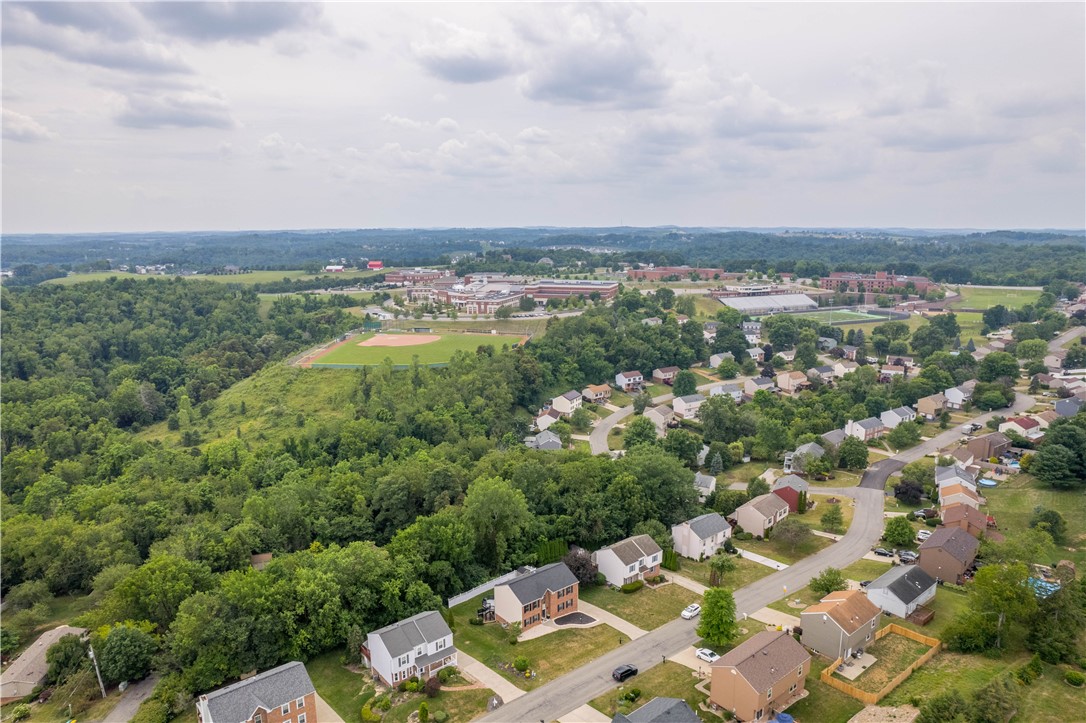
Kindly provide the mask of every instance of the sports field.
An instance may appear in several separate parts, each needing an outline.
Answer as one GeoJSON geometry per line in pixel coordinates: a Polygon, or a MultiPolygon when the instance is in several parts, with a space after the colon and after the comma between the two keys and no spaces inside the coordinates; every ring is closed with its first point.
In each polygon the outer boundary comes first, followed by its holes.
{"type": "Polygon", "coordinates": [[[1028,303],[1034,303],[1039,297],[1042,291],[1029,289],[1001,289],[986,287],[977,287],[964,286],[954,289],[960,295],[949,300],[946,307],[953,309],[967,308],[983,310],[1001,304],[1010,309],[1018,308],[1028,303]]]}
{"type": "Polygon", "coordinates": [[[457,351],[474,352],[479,346],[488,345],[498,347],[520,343],[526,340],[524,336],[452,333],[447,334],[371,332],[353,337],[302,363],[303,366],[319,367],[326,366],[373,366],[382,364],[387,358],[395,365],[410,365],[416,356],[421,364],[439,364],[448,362],[457,351]]]}
{"type": "Polygon", "coordinates": [[[887,317],[885,313],[879,315],[849,310],[824,310],[793,314],[800,318],[815,320],[824,323],[842,323],[877,320],[886,321],[887,317]]]}

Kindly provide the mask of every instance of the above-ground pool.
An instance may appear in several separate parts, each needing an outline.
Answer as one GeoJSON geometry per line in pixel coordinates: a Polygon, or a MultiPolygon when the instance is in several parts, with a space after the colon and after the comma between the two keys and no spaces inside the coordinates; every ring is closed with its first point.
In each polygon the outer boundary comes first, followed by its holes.
{"type": "Polygon", "coordinates": [[[1020,467],[1020,462],[1016,461],[1011,461],[1008,466],[1014,469],[1019,469],[1020,467]]]}
{"type": "Polygon", "coordinates": [[[978,483],[980,486],[988,488],[993,488],[997,486],[997,481],[992,479],[981,479],[978,483]]]}

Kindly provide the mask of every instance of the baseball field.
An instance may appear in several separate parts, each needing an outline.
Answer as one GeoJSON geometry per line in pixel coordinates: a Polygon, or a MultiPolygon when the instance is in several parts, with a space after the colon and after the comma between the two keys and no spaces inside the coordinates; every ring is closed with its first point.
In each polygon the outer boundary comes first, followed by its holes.
{"type": "Polygon", "coordinates": [[[479,346],[488,345],[498,347],[525,342],[527,337],[518,335],[458,333],[372,332],[352,337],[303,362],[303,366],[316,367],[374,366],[382,364],[387,358],[395,365],[410,365],[416,356],[421,364],[436,364],[447,363],[457,351],[474,352],[479,346]]]}

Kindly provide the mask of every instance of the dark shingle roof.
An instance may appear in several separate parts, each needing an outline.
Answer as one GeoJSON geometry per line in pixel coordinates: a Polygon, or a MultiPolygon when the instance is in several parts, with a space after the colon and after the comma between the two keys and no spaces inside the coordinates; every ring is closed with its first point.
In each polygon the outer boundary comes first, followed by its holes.
{"type": "Polygon", "coordinates": [[[859,421],[855,423],[866,430],[873,430],[882,428],[885,426],[879,418],[874,417],[870,417],[859,421]]]}
{"type": "Polygon", "coordinates": [[[691,404],[705,401],[705,397],[703,395],[695,393],[697,394],[687,395],[678,398],[686,404],[691,404]]]}
{"type": "Polygon", "coordinates": [[[427,611],[372,632],[370,634],[381,638],[386,648],[393,657],[402,655],[422,644],[432,642],[450,635],[451,631],[446,622],[437,611],[427,611]]]}
{"type": "Polygon", "coordinates": [[[936,585],[936,580],[918,566],[895,566],[868,585],[868,590],[885,588],[903,603],[909,604],[918,598],[924,592],[936,585]]]}
{"type": "Polygon", "coordinates": [[[575,401],[581,397],[581,393],[576,391],[571,390],[560,396],[570,401],[575,401]]]}
{"type": "Polygon", "coordinates": [[[843,429],[836,429],[821,435],[822,439],[829,444],[839,446],[845,439],[846,435],[843,429]]]}
{"type": "Polygon", "coordinates": [[[542,567],[531,573],[517,577],[506,585],[523,604],[540,599],[548,591],[557,591],[577,583],[577,579],[563,562],[557,562],[542,567]]]}
{"type": "Polygon", "coordinates": [[[713,488],[716,482],[716,477],[698,472],[695,475],[694,483],[696,487],[708,490],[713,488]]]}
{"type": "Polygon", "coordinates": [[[799,476],[792,474],[788,474],[774,481],[771,489],[776,490],[786,487],[790,487],[798,492],[808,491],[809,487],[808,482],[799,476]]]}
{"type": "Polygon", "coordinates": [[[920,553],[927,549],[941,548],[960,562],[967,565],[974,560],[979,546],[979,541],[963,529],[956,527],[943,527],[935,530],[930,537],[919,546],[920,553]]]}
{"type": "Polygon", "coordinates": [[[689,526],[692,532],[700,539],[705,540],[731,527],[724,518],[718,513],[714,512],[699,516],[688,521],[689,526]]]}
{"type": "Polygon", "coordinates": [[[205,697],[211,720],[204,723],[236,723],[250,719],[258,707],[270,712],[289,702],[316,692],[304,665],[300,662],[294,661],[272,669],[248,679],[209,693],[205,697]]]}
{"type": "Polygon", "coordinates": [[[648,534],[641,534],[625,539],[600,549],[613,551],[623,564],[630,565],[645,557],[662,552],[660,547],[648,534]]]}
{"type": "Polygon", "coordinates": [[[811,657],[799,642],[784,631],[763,631],[724,654],[711,665],[715,668],[727,666],[734,667],[756,691],[765,691],[787,676],[794,674],[795,670],[811,657]]]}
{"type": "Polygon", "coordinates": [[[619,713],[612,719],[612,723],[700,723],[700,719],[683,699],[656,697],[637,710],[625,715],[619,713]]]}

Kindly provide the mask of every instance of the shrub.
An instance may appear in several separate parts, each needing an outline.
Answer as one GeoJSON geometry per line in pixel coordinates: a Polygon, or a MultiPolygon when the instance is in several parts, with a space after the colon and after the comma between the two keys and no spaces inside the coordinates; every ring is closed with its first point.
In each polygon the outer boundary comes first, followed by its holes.
{"type": "Polygon", "coordinates": [[[937,518],[928,518],[923,521],[926,526],[934,528],[941,524],[941,519],[937,518]]]}
{"type": "Polygon", "coordinates": [[[456,666],[448,666],[441,669],[438,673],[439,683],[444,684],[448,683],[451,678],[458,673],[456,666]]]}
{"type": "Polygon", "coordinates": [[[1086,682],[1086,675],[1083,674],[1076,671],[1067,670],[1064,677],[1067,683],[1075,687],[1082,687],[1086,682]]]}
{"type": "Polygon", "coordinates": [[[423,701],[420,705],[418,711],[418,719],[420,723],[427,723],[429,718],[429,711],[427,702],[423,701]]]}
{"type": "Polygon", "coordinates": [[[439,694],[441,687],[441,682],[435,675],[427,679],[423,687],[423,690],[428,697],[433,698],[439,694]]]}
{"type": "Polygon", "coordinates": [[[370,703],[366,703],[361,710],[361,720],[365,723],[378,723],[381,719],[381,715],[372,711],[370,703]]]}
{"type": "Polygon", "coordinates": [[[442,711],[434,711],[431,718],[434,723],[446,723],[449,717],[449,715],[446,711],[442,711]]]}
{"type": "Polygon", "coordinates": [[[622,696],[622,700],[623,699],[631,703],[636,702],[640,698],[642,693],[640,689],[635,687],[631,689],[622,696]]]}
{"type": "Polygon", "coordinates": [[[595,579],[595,584],[598,586],[603,586],[607,584],[606,576],[602,573],[597,573],[595,579]]]}
{"type": "Polygon", "coordinates": [[[11,721],[21,721],[30,717],[31,713],[31,708],[28,704],[22,703],[13,708],[11,712],[11,721]]]}
{"type": "Polygon", "coordinates": [[[484,624],[484,621],[479,617],[474,617],[469,620],[470,625],[480,626],[484,624]]]}
{"type": "Polygon", "coordinates": [[[1035,654],[1028,663],[1024,665],[1015,671],[1015,677],[1025,685],[1030,685],[1042,675],[1043,669],[1039,656],[1035,654]]]}
{"type": "Polygon", "coordinates": [[[519,672],[525,672],[529,667],[529,663],[528,659],[524,656],[518,656],[514,661],[514,668],[519,672]]]}
{"type": "Polygon", "coordinates": [[[639,590],[643,587],[644,583],[640,579],[632,582],[624,584],[620,588],[623,593],[628,594],[635,592],[639,590]]]}
{"type": "Polygon", "coordinates": [[[371,706],[377,710],[386,712],[390,709],[392,704],[390,695],[383,695],[373,699],[371,702],[371,706]]]}
{"type": "Polygon", "coordinates": [[[418,682],[414,681],[408,681],[405,687],[406,692],[414,693],[419,691],[419,686],[418,682]]]}
{"type": "Polygon", "coordinates": [[[408,681],[405,680],[400,682],[396,687],[399,692],[406,692],[407,690],[408,681]]]}
{"type": "Polygon", "coordinates": [[[742,532],[734,535],[735,539],[742,541],[748,541],[754,539],[754,534],[747,532],[742,532]]]}

